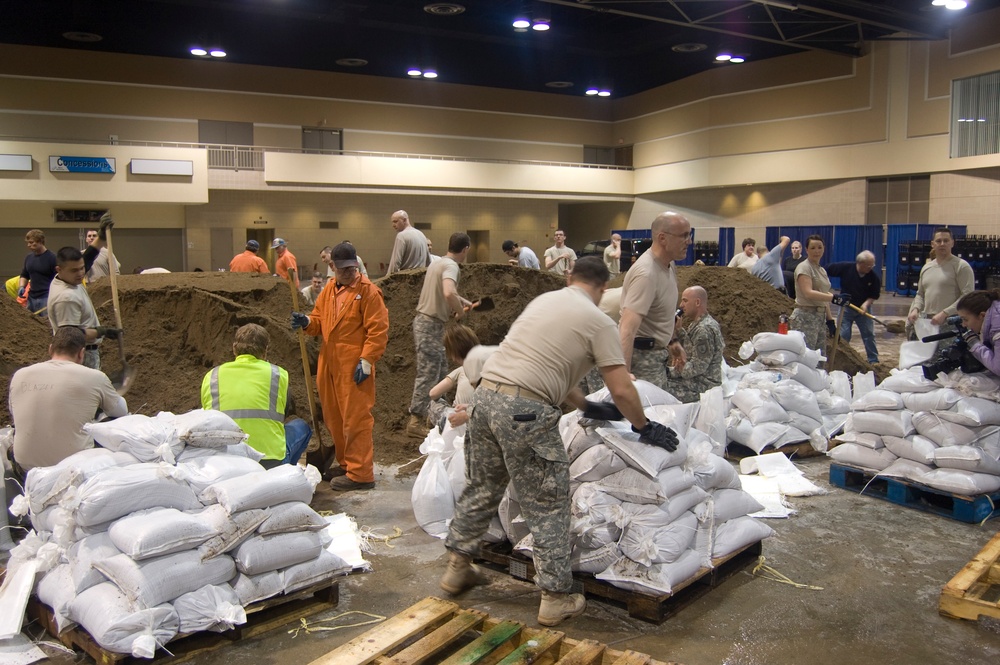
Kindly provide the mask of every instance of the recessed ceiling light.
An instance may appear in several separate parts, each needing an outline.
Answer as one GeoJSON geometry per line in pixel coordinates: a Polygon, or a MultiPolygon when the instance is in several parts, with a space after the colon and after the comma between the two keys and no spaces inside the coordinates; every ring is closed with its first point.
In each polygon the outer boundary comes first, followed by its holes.
{"type": "Polygon", "coordinates": [[[209,51],[209,55],[216,58],[223,58],[227,56],[227,52],[222,49],[215,48],[209,51]]]}
{"type": "Polygon", "coordinates": [[[103,37],[98,34],[88,32],[76,31],[62,33],[63,37],[68,40],[85,43],[92,43],[102,41],[103,37]]]}
{"type": "Polygon", "coordinates": [[[612,93],[608,90],[601,90],[597,93],[599,97],[609,97],[612,93]]]}
{"type": "Polygon", "coordinates": [[[208,50],[198,47],[194,47],[190,49],[190,54],[197,56],[204,56],[208,55],[208,50]]]}
{"type": "Polygon", "coordinates": [[[427,70],[422,73],[423,78],[433,79],[438,77],[438,73],[436,71],[432,70],[427,70]]]}
{"type": "Polygon", "coordinates": [[[545,82],[545,86],[550,88],[563,89],[569,88],[573,86],[573,83],[568,81],[551,81],[546,83],[545,82]]]}
{"type": "Polygon", "coordinates": [[[527,30],[531,25],[530,21],[525,18],[518,18],[513,21],[512,25],[515,29],[522,30],[527,30]]]}
{"type": "Polygon", "coordinates": [[[424,6],[424,11],[431,14],[439,16],[454,16],[462,13],[466,10],[465,6],[455,3],[439,2],[441,3],[432,3],[424,6]]]}
{"type": "Polygon", "coordinates": [[[694,53],[706,50],[708,45],[701,43],[683,43],[672,46],[671,50],[678,53],[694,53]]]}
{"type": "Polygon", "coordinates": [[[360,67],[369,64],[367,60],[360,58],[342,58],[335,61],[335,64],[342,66],[349,67],[360,67]]]}
{"type": "Polygon", "coordinates": [[[741,63],[745,62],[745,57],[741,56],[732,56],[729,60],[729,62],[734,63],[741,63]]]}
{"type": "Polygon", "coordinates": [[[532,25],[532,29],[536,31],[548,31],[551,27],[547,19],[536,19],[532,25]]]}
{"type": "Polygon", "coordinates": [[[932,6],[944,6],[947,4],[948,0],[932,0],[932,6]]]}
{"type": "Polygon", "coordinates": [[[726,53],[722,53],[718,55],[717,55],[715,59],[717,61],[723,62],[731,60],[732,56],[731,54],[726,53]]]}
{"type": "Polygon", "coordinates": [[[965,0],[948,0],[944,6],[950,10],[959,10],[964,9],[968,6],[968,2],[965,0]]]}
{"type": "Polygon", "coordinates": [[[585,91],[585,94],[589,96],[593,96],[598,95],[599,91],[598,89],[594,88],[590,88],[585,91]]]}
{"type": "Polygon", "coordinates": [[[407,75],[413,77],[419,77],[423,74],[422,70],[415,68],[411,68],[407,70],[407,75]]]}

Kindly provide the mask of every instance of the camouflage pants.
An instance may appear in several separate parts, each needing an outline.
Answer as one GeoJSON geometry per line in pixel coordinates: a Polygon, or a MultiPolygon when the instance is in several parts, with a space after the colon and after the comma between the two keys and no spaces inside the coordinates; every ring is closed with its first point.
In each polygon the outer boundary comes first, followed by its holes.
{"type": "Polygon", "coordinates": [[[812,349],[817,350],[826,355],[828,333],[826,323],[826,315],[824,310],[807,309],[796,307],[789,318],[789,328],[803,333],[806,347],[812,349]]]}
{"type": "Polygon", "coordinates": [[[666,390],[667,379],[666,366],[669,352],[665,349],[654,349],[650,350],[632,349],[631,371],[637,379],[644,380],[666,390]]]}
{"type": "Polygon", "coordinates": [[[456,410],[442,398],[441,399],[430,401],[428,405],[427,417],[432,426],[440,426],[442,419],[456,410]]]}
{"type": "Polygon", "coordinates": [[[534,538],[533,555],[537,575],[535,581],[542,590],[567,593],[572,587],[570,523],[569,462],[558,433],[559,409],[548,404],[495,392],[480,386],[474,393],[469,431],[465,441],[467,486],[457,503],[446,544],[447,549],[474,556],[478,555],[481,540],[498,508],[508,483],[512,481],[524,517],[534,538]]]}
{"type": "Polygon", "coordinates": [[[418,313],[412,323],[416,360],[416,375],[409,409],[409,413],[423,417],[427,415],[430,400],[429,391],[446,376],[448,367],[443,343],[444,323],[437,319],[418,313]]]}
{"type": "Polygon", "coordinates": [[[98,349],[86,349],[84,354],[83,365],[92,369],[100,370],[100,354],[98,349]]]}
{"type": "Polygon", "coordinates": [[[599,368],[595,366],[589,371],[581,381],[581,388],[587,396],[599,390],[603,389],[605,385],[599,368]]]}

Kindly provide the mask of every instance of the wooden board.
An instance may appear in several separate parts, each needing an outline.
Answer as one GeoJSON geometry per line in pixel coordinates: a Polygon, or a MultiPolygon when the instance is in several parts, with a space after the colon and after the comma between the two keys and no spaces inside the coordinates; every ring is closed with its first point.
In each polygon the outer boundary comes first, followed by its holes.
{"type": "Polygon", "coordinates": [[[339,602],[339,582],[328,580],[296,592],[268,599],[246,606],[247,623],[222,633],[202,632],[185,635],[179,635],[167,644],[172,656],[158,650],[159,656],[152,661],[145,659],[137,659],[127,654],[116,653],[103,648],[80,626],[58,633],[52,610],[34,597],[28,603],[27,614],[66,647],[83,651],[99,665],[126,665],[132,663],[179,663],[187,661],[199,654],[216,650],[233,642],[258,636],[269,631],[296,623],[300,618],[307,617],[335,607],[339,602]]]}
{"type": "Polygon", "coordinates": [[[565,633],[556,630],[532,628],[518,622],[496,619],[475,610],[463,609],[451,601],[428,597],[366,632],[313,661],[310,665],[422,664],[461,665],[512,665],[542,662],[558,665],[679,665],[658,660],[636,651],[619,651],[593,640],[578,640],[567,637],[565,633]]]}
{"type": "Polygon", "coordinates": [[[981,616],[1000,620],[1000,532],[998,532],[976,556],[943,587],[939,601],[939,613],[948,617],[972,620],[978,620],[981,616]]]}
{"type": "MultiPolygon", "coordinates": [[[[762,551],[762,545],[759,541],[727,555],[713,560],[713,568],[702,568],[691,578],[673,586],[673,591],[668,594],[625,590],[585,573],[574,573],[574,585],[572,591],[615,604],[624,605],[630,616],[652,622],[660,623],[750,564],[756,562],[762,551]]],[[[513,551],[508,542],[484,547],[480,558],[492,569],[508,573],[513,577],[527,581],[533,581],[535,573],[533,561],[513,551]]]]}
{"type": "MultiPolygon", "coordinates": [[[[769,447],[762,450],[761,454],[780,452],[786,455],[789,459],[811,458],[826,455],[825,452],[818,451],[808,442],[792,444],[787,444],[776,449],[769,447]]],[[[725,451],[725,459],[739,460],[758,455],[752,449],[731,441],[725,451]]],[[[834,439],[828,442],[828,450],[840,444],[838,440],[834,439]]]]}

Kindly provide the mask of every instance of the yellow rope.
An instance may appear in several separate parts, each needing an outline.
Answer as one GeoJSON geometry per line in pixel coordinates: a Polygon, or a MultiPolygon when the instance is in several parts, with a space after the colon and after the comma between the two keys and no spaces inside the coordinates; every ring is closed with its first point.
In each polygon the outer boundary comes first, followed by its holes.
{"type": "Polygon", "coordinates": [[[790,585],[796,588],[815,590],[823,590],[823,587],[808,585],[795,582],[772,567],[765,564],[766,558],[761,554],[756,565],[751,572],[752,575],[781,583],[790,585]]]}
{"type": "Polygon", "coordinates": [[[370,527],[366,526],[362,526],[360,530],[361,547],[362,551],[371,552],[371,546],[373,542],[379,542],[384,543],[387,547],[392,548],[396,547],[389,541],[402,537],[403,533],[399,527],[393,527],[393,533],[389,535],[382,535],[377,533],[370,527]]]}
{"type": "Polygon", "coordinates": [[[986,499],[989,503],[991,507],[991,511],[979,524],[980,527],[983,527],[985,524],[991,517],[996,510],[996,506],[989,495],[984,495],[986,499]]]}
{"type": "Polygon", "coordinates": [[[346,628],[360,627],[377,623],[386,620],[385,616],[373,614],[362,611],[348,611],[330,618],[317,621],[311,624],[304,618],[300,618],[300,626],[286,631],[294,636],[293,638],[297,637],[299,633],[303,631],[307,634],[319,632],[330,632],[346,628]],[[321,624],[335,621],[351,614],[358,614],[369,617],[369,620],[351,624],[347,624],[336,626],[322,626],[321,624]]]}

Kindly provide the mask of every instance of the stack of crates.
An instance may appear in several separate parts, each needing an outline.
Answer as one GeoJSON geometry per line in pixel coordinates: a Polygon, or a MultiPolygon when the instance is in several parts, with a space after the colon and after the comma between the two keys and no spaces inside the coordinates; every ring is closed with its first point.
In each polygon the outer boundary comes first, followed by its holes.
{"type": "Polygon", "coordinates": [[[717,266],[719,262],[719,242],[696,242],[694,245],[694,257],[695,261],[701,261],[707,266],[717,266]]]}
{"type": "Polygon", "coordinates": [[[1000,252],[998,252],[998,236],[967,236],[962,238],[956,238],[954,254],[968,262],[973,270],[975,278],[975,289],[980,290],[991,288],[988,284],[994,282],[990,277],[996,277],[1000,271],[997,263],[1000,258],[1000,252]]]}
{"type": "Polygon", "coordinates": [[[903,296],[915,296],[918,286],[920,272],[928,259],[930,248],[930,242],[915,241],[908,243],[900,243],[899,248],[899,266],[897,275],[896,294],[903,296]]]}

